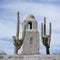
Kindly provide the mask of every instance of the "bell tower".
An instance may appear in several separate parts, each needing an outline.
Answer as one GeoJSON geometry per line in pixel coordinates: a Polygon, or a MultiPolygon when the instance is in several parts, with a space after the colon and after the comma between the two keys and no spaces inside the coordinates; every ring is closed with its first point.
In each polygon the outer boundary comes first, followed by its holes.
{"type": "Polygon", "coordinates": [[[34,16],[30,14],[28,15],[26,15],[23,20],[24,20],[23,23],[23,29],[25,24],[26,26],[26,33],[23,44],[23,54],[39,54],[39,33],[37,29],[38,28],[37,25],[37,21],[36,21],[34,16]]]}

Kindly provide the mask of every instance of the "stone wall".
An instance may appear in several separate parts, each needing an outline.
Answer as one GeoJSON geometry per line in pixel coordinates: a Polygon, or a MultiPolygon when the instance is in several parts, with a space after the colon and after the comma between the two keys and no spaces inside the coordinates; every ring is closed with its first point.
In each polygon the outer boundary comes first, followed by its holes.
{"type": "Polygon", "coordinates": [[[60,55],[17,55],[11,56],[13,55],[9,56],[11,55],[0,55],[0,60],[60,60],[60,55]]]}

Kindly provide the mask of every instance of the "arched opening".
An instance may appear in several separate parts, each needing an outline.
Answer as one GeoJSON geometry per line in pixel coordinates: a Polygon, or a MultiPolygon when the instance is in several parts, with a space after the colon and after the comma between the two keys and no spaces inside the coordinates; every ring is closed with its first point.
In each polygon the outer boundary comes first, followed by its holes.
{"type": "Polygon", "coordinates": [[[32,29],[32,22],[29,22],[27,27],[28,29],[32,29]]]}

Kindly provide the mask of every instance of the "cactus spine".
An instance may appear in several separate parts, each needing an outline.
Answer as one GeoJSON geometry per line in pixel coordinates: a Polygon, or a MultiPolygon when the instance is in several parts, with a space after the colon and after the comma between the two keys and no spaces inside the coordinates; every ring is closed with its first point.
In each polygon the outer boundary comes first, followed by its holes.
{"type": "Polygon", "coordinates": [[[46,35],[46,17],[44,17],[44,23],[45,24],[41,23],[41,36],[43,45],[46,47],[46,54],[50,54],[49,50],[50,46],[51,36],[51,23],[49,23],[49,35],[46,35]]]}
{"type": "Polygon", "coordinates": [[[22,37],[23,35],[22,39],[19,39],[19,23],[20,25],[19,20],[19,12],[17,12],[17,23],[16,32],[16,36],[13,36],[14,44],[14,54],[18,54],[18,51],[21,47],[23,43],[24,37],[25,39],[26,29],[26,24],[23,31],[23,33],[22,37]]]}

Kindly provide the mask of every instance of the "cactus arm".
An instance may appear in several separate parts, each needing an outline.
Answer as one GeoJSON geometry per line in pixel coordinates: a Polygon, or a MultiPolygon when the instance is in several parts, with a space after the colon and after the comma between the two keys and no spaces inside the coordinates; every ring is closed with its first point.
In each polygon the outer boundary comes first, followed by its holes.
{"type": "Polygon", "coordinates": [[[41,38],[43,38],[43,23],[41,23],[41,38]]]}
{"type": "Polygon", "coordinates": [[[15,46],[16,41],[16,37],[15,36],[11,37],[13,38],[14,46],[15,46]]]}
{"type": "Polygon", "coordinates": [[[22,35],[22,39],[19,40],[18,49],[20,49],[23,43],[25,37],[26,31],[26,26],[25,24],[24,29],[22,35]]]}
{"type": "Polygon", "coordinates": [[[16,33],[16,39],[18,43],[19,37],[19,12],[17,12],[17,22],[16,33]]]}
{"type": "Polygon", "coordinates": [[[51,22],[50,24],[49,27],[50,25],[49,34],[51,38],[51,22]]]}
{"type": "Polygon", "coordinates": [[[46,17],[44,17],[44,35],[46,35],[46,17]]]}
{"type": "Polygon", "coordinates": [[[18,51],[20,49],[23,43],[23,40],[21,38],[19,41],[18,47],[18,51]]]}
{"type": "Polygon", "coordinates": [[[51,23],[49,23],[49,45],[50,47],[51,37],[51,23]]]}
{"type": "Polygon", "coordinates": [[[17,48],[18,44],[16,38],[16,36],[13,36],[14,46],[14,54],[18,54],[18,52],[17,48]]]}

